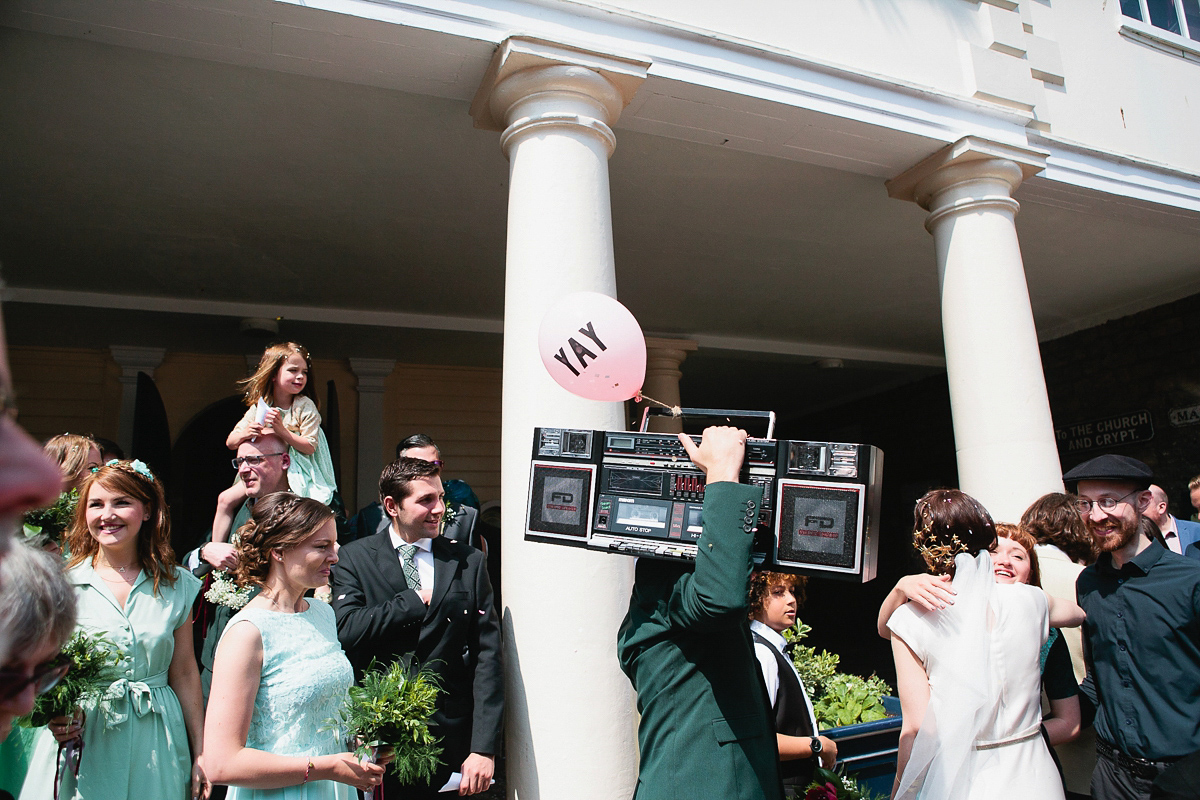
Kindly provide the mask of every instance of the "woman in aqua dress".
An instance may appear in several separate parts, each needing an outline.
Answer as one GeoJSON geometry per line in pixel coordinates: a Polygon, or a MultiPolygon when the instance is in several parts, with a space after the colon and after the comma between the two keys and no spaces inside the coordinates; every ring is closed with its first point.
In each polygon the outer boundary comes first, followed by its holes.
{"type": "Polygon", "coordinates": [[[199,761],[204,726],[199,674],[193,652],[191,608],[202,583],[187,571],[176,567],[170,543],[169,516],[161,485],[141,461],[112,461],[85,478],[67,542],[71,554],[66,573],[76,592],[79,628],[108,638],[119,650],[118,677],[73,718],[56,718],[39,735],[20,800],[51,800],[56,772],[63,778],[56,797],[80,800],[115,800],[139,798],[182,800],[209,794],[199,761]],[[78,772],[58,765],[59,747],[51,732],[63,737],[81,729],[83,745],[78,772]]]}
{"type": "Polygon", "coordinates": [[[351,787],[369,792],[381,782],[383,767],[362,762],[345,749],[341,733],[327,725],[339,712],[354,675],[337,638],[334,614],[329,604],[304,598],[307,591],[327,583],[332,565],[336,563],[336,529],[332,512],[322,502],[281,491],[257,500],[251,520],[239,530],[237,582],[262,586],[262,591],[229,621],[216,651],[206,724],[206,765],[213,782],[231,785],[228,800],[352,800],[356,795],[351,787]]]}

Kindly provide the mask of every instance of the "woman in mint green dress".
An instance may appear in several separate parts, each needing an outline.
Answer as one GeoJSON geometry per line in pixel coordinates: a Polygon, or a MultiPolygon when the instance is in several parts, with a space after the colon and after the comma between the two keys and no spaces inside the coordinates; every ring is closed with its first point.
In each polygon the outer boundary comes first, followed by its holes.
{"type": "Polygon", "coordinates": [[[338,642],[334,614],[328,604],[304,598],[308,590],[327,584],[331,566],[336,563],[336,529],[332,512],[322,502],[281,491],[257,500],[252,517],[239,531],[237,582],[243,585],[256,584],[263,588],[227,625],[216,652],[206,721],[205,760],[212,781],[231,785],[228,800],[353,800],[355,788],[369,792],[380,783],[383,767],[363,763],[345,749],[341,733],[326,724],[338,714],[353,679],[353,671],[338,642]]]}
{"type": "Polygon", "coordinates": [[[142,798],[181,800],[208,795],[208,787],[198,762],[203,735],[203,716],[199,674],[193,652],[191,609],[201,584],[191,573],[175,567],[169,536],[169,517],[161,486],[142,462],[111,462],[85,478],[67,543],[71,554],[66,575],[76,590],[79,628],[106,636],[119,650],[118,677],[74,718],[57,718],[40,732],[20,800],[51,800],[57,771],[62,778],[57,797],[81,800],[116,800],[142,798]],[[50,731],[62,734],[81,727],[84,746],[77,774],[65,766],[58,770],[58,745],[50,731]]]}

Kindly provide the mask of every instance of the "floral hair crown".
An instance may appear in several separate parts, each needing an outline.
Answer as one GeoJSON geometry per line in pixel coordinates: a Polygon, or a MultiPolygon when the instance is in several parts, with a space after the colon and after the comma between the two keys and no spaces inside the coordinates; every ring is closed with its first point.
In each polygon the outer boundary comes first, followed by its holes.
{"type": "MultiPolygon", "coordinates": [[[[111,467],[134,473],[138,475],[151,483],[155,483],[156,479],[154,475],[147,464],[138,459],[135,459],[129,462],[123,462],[117,459],[112,459],[103,466],[107,467],[111,467]]],[[[99,471],[100,467],[91,468],[93,473],[99,471]]]]}

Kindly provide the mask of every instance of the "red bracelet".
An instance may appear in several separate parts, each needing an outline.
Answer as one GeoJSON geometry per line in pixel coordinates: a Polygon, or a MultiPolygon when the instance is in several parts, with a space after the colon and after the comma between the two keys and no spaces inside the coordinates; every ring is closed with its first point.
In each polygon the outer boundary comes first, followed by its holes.
{"type": "Polygon", "coordinates": [[[311,759],[307,761],[307,763],[304,778],[302,783],[307,783],[309,779],[310,772],[314,765],[313,761],[311,759]]]}

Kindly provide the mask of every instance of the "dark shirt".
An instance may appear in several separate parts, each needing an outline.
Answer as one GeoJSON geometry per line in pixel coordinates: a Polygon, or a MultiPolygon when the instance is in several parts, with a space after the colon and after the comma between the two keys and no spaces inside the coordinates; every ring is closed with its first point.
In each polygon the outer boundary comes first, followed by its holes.
{"type": "Polygon", "coordinates": [[[1200,750],[1200,564],[1152,543],[1119,570],[1114,568],[1110,554],[1102,554],[1097,563],[1083,570],[1077,581],[1078,602],[1088,616],[1083,629],[1090,649],[1089,676],[1083,686],[1084,693],[1098,707],[1094,724],[1097,735],[1128,755],[1153,760],[1173,759],[1200,750]]]}
{"type": "Polygon", "coordinates": [[[1061,634],[1055,629],[1051,629],[1052,641],[1048,649],[1042,672],[1042,685],[1048,699],[1059,700],[1074,697],[1079,693],[1079,686],[1075,678],[1069,651],[1061,634]]]}

